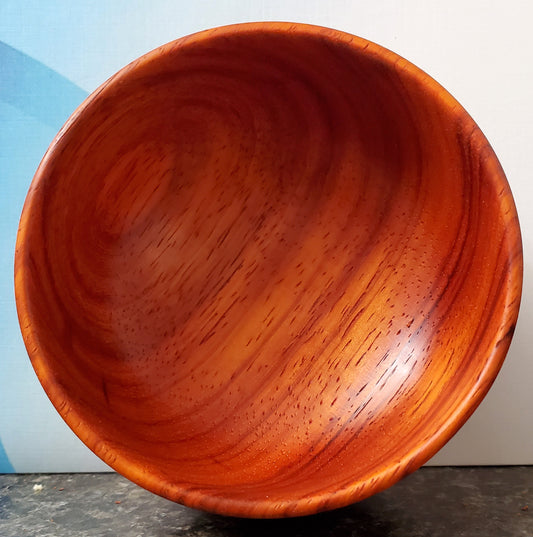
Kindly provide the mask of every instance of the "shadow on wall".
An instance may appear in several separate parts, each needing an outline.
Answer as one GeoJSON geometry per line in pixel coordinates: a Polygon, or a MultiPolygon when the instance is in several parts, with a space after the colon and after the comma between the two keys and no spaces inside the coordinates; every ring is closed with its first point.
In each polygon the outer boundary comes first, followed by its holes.
{"type": "Polygon", "coordinates": [[[31,421],[31,397],[26,397],[25,387],[29,384],[28,375],[33,374],[27,363],[28,359],[20,335],[13,292],[13,258],[18,223],[24,200],[33,174],[53,137],[76,107],[83,101],[87,93],[53,70],[21,52],[0,41],[0,44],[0,175],[2,194],[0,198],[0,260],[0,359],[2,403],[0,410],[0,473],[25,470],[14,468],[9,459],[9,450],[26,448],[25,420],[31,421]],[[10,441],[2,444],[2,437],[10,441]]]}

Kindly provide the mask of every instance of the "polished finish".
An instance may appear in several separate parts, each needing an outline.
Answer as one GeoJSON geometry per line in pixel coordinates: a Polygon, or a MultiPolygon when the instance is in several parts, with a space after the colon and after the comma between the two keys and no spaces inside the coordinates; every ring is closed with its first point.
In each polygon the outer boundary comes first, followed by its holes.
{"type": "Polygon", "coordinates": [[[219,513],[251,517],[280,517],[307,514],[349,504],[386,488],[421,465],[449,439],[475,409],[493,382],[508,349],[518,313],[522,273],[521,240],[515,207],[505,176],[485,137],[461,106],[436,82],[402,58],[370,42],[334,30],[287,23],[256,23],[209,30],[168,44],[131,63],[90,96],[61,130],[36,173],[23,211],[17,243],[15,279],[19,317],[26,346],[39,379],[58,411],[81,439],[107,463],[138,484],[180,503],[219,513]]]}

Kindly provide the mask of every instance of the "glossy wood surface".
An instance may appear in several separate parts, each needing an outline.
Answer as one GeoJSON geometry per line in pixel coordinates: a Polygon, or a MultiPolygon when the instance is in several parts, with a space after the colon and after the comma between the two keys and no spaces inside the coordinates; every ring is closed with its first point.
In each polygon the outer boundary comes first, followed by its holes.
{"type": "Polygon", "coordinates": [[[178,40],[142,57],[109,80],[77,110],[51,146],[34,178],[21,219],[16,256],[16,295],[23,336],[36,373],[54,405],[74,431],[102,459],[138,484],[176,501],[219,513],[252,517],[299,516],[341,506],[380,491],[420,466],[452,436],[478,405],[495,378],[509,346],[518,311],[522,273],[520,233],[514,204],[505,176],[488,142],[467,113],[432,79],[398,56],[362,39],[328,29],[284,23],[260,23],[216,29],[178,40]]]}

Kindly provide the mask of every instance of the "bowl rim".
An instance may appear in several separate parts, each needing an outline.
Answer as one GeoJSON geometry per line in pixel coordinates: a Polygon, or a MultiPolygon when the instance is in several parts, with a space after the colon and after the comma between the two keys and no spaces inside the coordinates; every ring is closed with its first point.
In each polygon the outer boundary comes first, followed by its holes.
{"type": "Polygon", "coordinates": [[[99,436],[98,431],[84,422],[83,417],[69,403],[69,398],[47,366],[47,357],[40,345],[40,335],[32,326],[31,294],[27,288],[27,280],[32,274],[23,261],[27,251],[27,237],[36,196],[48,168],[59,158],[70,129],[101,95],[135,74],[142,67],[158,60],[162,56],[175,53],[177,49],[227,35],[254,33],[290,33],[305,37],[319,37],[345,45],[355,53],[371,55],[374,60],[415,80],[447,109],[466,119],[486,142],[483,133],[461,105],[442,86],[426,73],[397,54],[366,39],[335,29],[297,22],[263,21],[232,24],[201,31],[175,40],[154,49],[125,66],[103,83],[78,106],[52,141],[33,178],[23,208],[16,241],[15,260],[15,295],[19,322],[24,342],[33,367],[41,384],[55,408],[76,435],[101,459],[112,468],[138,485],[159,495],[191,507],[225,515],[253,518],[275,518],[306,515],[345,506],[384,490],[425,463],[454,435],[476,409],[496,378],[507,353],[519,312],[523,273],[523,258],[518,217],[508,182],[496,156],[488,143],[485,164],[490,170],[490,176],[507,194],[507,210],[511,212],[514,222],[513,239],[519,250],[509,261],[508,281],[505,311],[491,345],[492,351],[486,359],[481,373],[472,385],[468,395],[426,440],[400,459],[392,462],[368,479],[349,483],[342,488],[323,492],[300,498],[273,501],[267,498],[261,501],[238,500],[209,494],[200,490],[182,488],[151,472],[122,452],[118,453],[112,445],[99,436]]]}

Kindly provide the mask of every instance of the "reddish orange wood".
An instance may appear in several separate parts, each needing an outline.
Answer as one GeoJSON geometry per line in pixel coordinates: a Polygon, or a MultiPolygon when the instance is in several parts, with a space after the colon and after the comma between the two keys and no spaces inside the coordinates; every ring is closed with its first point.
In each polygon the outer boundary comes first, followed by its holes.
{"type": "Polygon", "coordinates": [[[53,142],[34,178],[22,216],[16,252],[16,296],[23,335],[35,370],[53,404],[76,433],[101,459],[135,482],[172,500],[219,513],[252,517],[277,517],[307,514],[348,504],[380,491],[420,466],[456,432],[483,398],[503,362],[518,314],[522,274],[521,240],[514,203],[502,169],[483,134],[459,104],[433,80],[399,56],[361,39],[328,29],[286,23],[261,23],[210,30],[173,42],[142,57],[109,80],[78,109],[53,142]]]}

